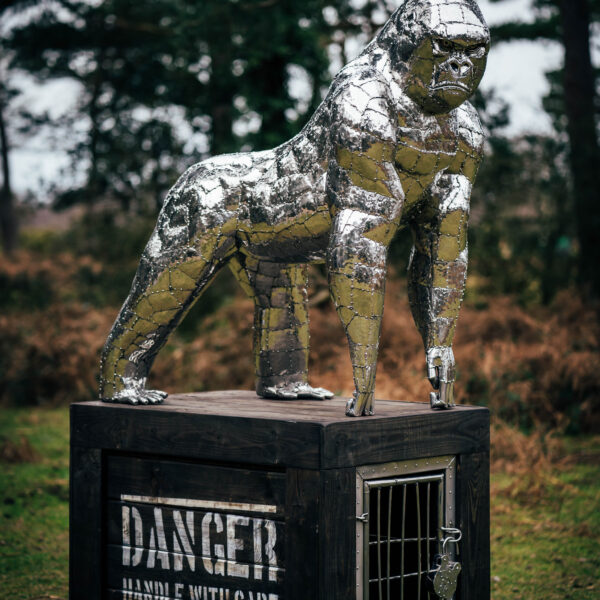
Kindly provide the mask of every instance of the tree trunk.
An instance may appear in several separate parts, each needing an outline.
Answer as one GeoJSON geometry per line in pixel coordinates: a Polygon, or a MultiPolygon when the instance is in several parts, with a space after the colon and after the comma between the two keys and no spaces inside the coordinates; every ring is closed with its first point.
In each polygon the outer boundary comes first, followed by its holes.
{"type": "Polygon", "coordinates": [[[210,153],[214,156],[235,151],[236,150],[232,128],[233,124],[232,108],[231,103],[232,95],[219,93],[223,90],[212,90],[212,97],[218,97],[219,99],[217,103],[212,104],[211,113],[212,126],[211,131],[211,144],[210,153]]]}
{"type": "MultiPolygon", "coordinates": [[[[236,140],[233,131],[233,121],[234,117],[233,100],[237,90],[231,74],[231,68],[233,57],[230,52],[220,48],[215,52],[211,53],[211,63],[212,71],[209,94],[210,110],[211,121],[210,152],[212,156],[238,151],[236,140]]],[[[229,33],[227,39],[232,38],[229,33]]]]}
{"type": "Polygon", "coordinates": [[[266,148],[276,147],[287,140],[287,130],[285,126],[286,122],[285,111],[281,102],[286,84],[286,59],[280,55],[276,54],[265,62],[262,68],[269,73],[262,86],[262,101],[259,106],[263,118],[261,126],[262,139],[266,148]]]}
{"type": "Polygon", "coordinates": [[[91,89],[91,95],[88,107],[88,112],[91,124],[89,142],[90,164],[87,187],[88,207],[91,211],[104,190],[102,184],[99,168],[99,149],[100,131],[99,112],[100,114],[99,100],[102,90],[102,86],[104,79],[103,63],[105,54],[104,49],[101,47],[97,58],[98,66],[92,76],[91,89]]]}
{"type": "Polygon", "coordinates": [[[600,156],[597,136],[594,105],[595,95],[595,82],[590,53],[590,16],[588,0],[561,0],[560,5],[563,41],[565,48],[565,71],[564,80],[566,111],[568,120],[568,132],[570,140],[570,156],[577,225],[580,248],[579,273],[581,284],[596,298],[600,297],[600,246],[597,242],[597,237],[600,230],[600,210],[598,176],[600,169],[600,156]]]}
{"type": "Polygon", "coordinates": [[[0,192],[0,231],[2,238],[2,247],[5,253],[10,254],[15,250],[17,242],[17,221],[14,208],[13,197],[10,178],[9,159],[8,155],[9,153],[4,117],[5,104],[0,98],[0,134],[1,156],[3,183],[0,192]]]}

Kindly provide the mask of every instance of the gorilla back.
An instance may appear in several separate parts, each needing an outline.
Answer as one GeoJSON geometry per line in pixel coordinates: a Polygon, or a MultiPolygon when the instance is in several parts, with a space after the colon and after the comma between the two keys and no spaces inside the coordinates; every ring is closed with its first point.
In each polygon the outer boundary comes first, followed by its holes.
{"type": "Polygon", "coordinates": [[[331,295],[349,342],[355,389],[346,414],[353,416],[373,414],[373,399],[389,244],[398,230],[409,226],[415,239],[409,269],[409,297],[415,322],[423,338],[428,375],[434,389],[431,395],[432,408],[445,408],[453,406],[454,361],[452,343],[465,283],[467,260],[466,233],[471,190],[481,157],[484,136],[476,113],[468,101],[483,76],[489,45],[489,31],[474,0],[409,0],[395,12],[371,45],[337,75],[324,101],[299,135],[274,150],[216,157],[192,166],[168,193],[156,227],[143,254],[131,290],[110,333],[102,354],[100,397],[104,400],[136,404],[162,402],[166,393],[145,389],[145,381],[157,352],[221,267],[228,265],[255,303],[254,352],[258,395],[274,398],[332,398],[331,392],[309,385],[307,369],[309,345],[306,281],[308,262],[326,262],[331,295]]]}

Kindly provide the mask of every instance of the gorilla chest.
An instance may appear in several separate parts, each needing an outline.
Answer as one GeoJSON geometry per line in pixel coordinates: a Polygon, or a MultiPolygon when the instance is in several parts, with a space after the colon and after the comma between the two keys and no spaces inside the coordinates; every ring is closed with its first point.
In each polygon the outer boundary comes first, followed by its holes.
{"type": "Polygon", "coordinates": [[[450,166],[456,156],[458,148],[458,136],[447,120],[431,117],[427,119],[419,119],[415,122],[408,122],[404,119],[399,119],[399,126],[397,132],[397,143],[395,157],[395,167],[402,182],[405,195],[406,209],[418,201],[424,192],[431,184],[438,173],[450,166]]]}

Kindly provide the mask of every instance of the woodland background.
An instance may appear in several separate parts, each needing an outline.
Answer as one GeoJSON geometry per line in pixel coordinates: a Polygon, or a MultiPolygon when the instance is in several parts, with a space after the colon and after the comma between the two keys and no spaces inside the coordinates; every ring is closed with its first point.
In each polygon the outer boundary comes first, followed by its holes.
{"type": "MultiPolygon", "coordinates": [[[[337,64],[344,63],[349,42],[368,42],[398,3],[384,0],[196,0],[3,0],[0,4],[0,139],[2,184],[0,200],[0,502],[0,598],[66,597],[67,404],[95,398],[99,351],[125,295],[165,193],[185,167],[212,154],[273,147],[297,133],[320,102],[337,64]],[[11,151],[42,131],[50,146],[67,141],[73,169],[53,191],[52,215],[33,198],[16,197],[11,187],[11,151]],[[77,81],[80,92],[72,109],[58,121],[20,105],[15,81],[24,72],[42,81],[67,78],[77,81]]],[[[508,108],[491,92],[474,97],[488,134],[486,155],[473,196],[470,235],[470,277],[456,340],[458,401],[489,406],[493,417],[493,582],[495,598],[592,598],[597,592],[599,518],[600,390],[599,317],[600,275],[600,228],[597,70],[592,66],[590,33],[600,26],[599,0],[532,0],[533,20],[509,22],[492,30],[495,45],[522,39],[551,39],[564,47],[564,67],[547,75],[551,85],[543,104],[555,127],[551,134],[507,137],[508,108]]],[[[168,392],[253,387],[251,352],[252,306],[225,271],[201,298],[157,360],[150,383],[168,392]]],[[[422,346],[408,310],[404,277],[411,236],[399,235],[393,247],[378,374],[378,397],[405,400],[428,400],[422,346]]],[[[343,331],[330,304],[323,270],[312,270],[311,309],[311,380],[340,394],[350,394],[352,377],[343,331]]]]}

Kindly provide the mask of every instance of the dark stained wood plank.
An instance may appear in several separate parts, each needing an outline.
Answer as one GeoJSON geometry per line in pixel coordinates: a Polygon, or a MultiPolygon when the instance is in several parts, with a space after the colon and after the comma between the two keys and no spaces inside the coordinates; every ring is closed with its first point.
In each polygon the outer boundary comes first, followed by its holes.
{"type": "Polygon", "coordinates": [[[457,407],[449,411],[432,411],[404,416],[404,418],[383,418],[371,420],[354,419],[352,427],[345,422],[331,424],[323,428],[323,445],[320,468],[324,469],[356,466],[455,454],[478,452],[486,452],[489,448],[489,411],[484,408],[457,407]]]}
{"type": "MultiPolygon", "coordinates": [[[[260,398],[253,392],[231,390],[225,391],[170,395],[163,404],[155,406],[138,406],[134,408],[139,411],[165,410],[229,416],[238,416],[250,418],[259,418],[292,419],[307,422],[326,422],[353,419],[345,416],[345,408],[348,398],[337,397],[329,401],[306,400],[281,400],[260,398]]],[[[400,413],[420,411],[424,413],[430,411],[429,404],[424,402],[403,402],[383,400],[376,400],[376,415],[365,419],[396,415],[400,413]]],[[[127,405],[112,404],[117,409],[127,408],[127,405]]],[[[97,401],[84,404],[102,405],[97,401]]]]}
{"type": "Polygon", "coordinates": [[[69,567],[70,573],[70,600],[100,600],[102,596],[103,530],[102,525],[102,470],[101,451],[97,449],[71,447],[70,472],[70,559],[69,567]]]}
{"type": "Polygon", "coordinates": [[[321,477],[321,499],[319,521],[319,540],[321,563],[319,573],[319,599],[325,600],[354,598],[356,593],[356,471],[352,468],[323,471],[321,477]]]}
{"type": "Polygon", "coordinates": [[[106,460],[107,484],[107,498],[120,500],[122,494],[172,498],[194,499],[212,501],[246,503],[275,506],[278,512],[270,516],[283,518],[286,489],[286,478],[284,473],[244,468],[235,468],[182,461],[167,460],[156,458],[141,458],[133,456],[109,455],[106,460]]]}
{"type": "MultiPolygon", "coordinates": [[[[178,597],[162,595],[166,588],[161,589],[157,588],[158,595],[153,595],[149,592],[151,600],[180,600],[183,598],[186,600],[224,600],[284,600],[284,595],[273,593],[263,594],[256,590],[245,590],[237,588],[209,587],[195,585],[193,590],[183,587],[178,588],[178,597]]],[[[146,597],[135,595],[137,592],[130,592],[122,590],[108,590],[107,600],[139,600],[146,597]]],[[[175,588],[171,587],[167,589],[170,594],[175,593],[175,588]]]]}
{"type": "MultiPolygon", "coordinates": [[[[181,600],[182,597],[186,600],[222,600],[284,600],[284,595],[271,593],[263,595],[257,590],[242,590],[238,588],[233,589],[220,587],[208,587],[205,591],[204,586],[195,585],[193,592],[188,588],[179,588],[177,597],[173,596],[176,589],[172,586],[168,588],[169,596],[163,595],[167,588],[156,588],[158,595],[150,596],[153,600],[159,599],[162,600],[181,600]],[[239,592],[236,598],[236,592],[239,592]]],[[[107,600],[139,600],[145,596],[135,596],[136,592],[132,592],[110,589],[107,593],[107,600]]]]}
{"type": "MultiPolygon", "coordinates": [[[[105,596],[109,600],[136,600],[140,597],[135,595],[135,591],[120,589],[108,589],[105,596]]],[[[157,596],[162,600],[182,600],[174,598],[175,591],[173,587],[165,587],[164,582],[156,582],[156,590],[159,595],[157,596]],[[161,583],[163,587],[158,587],[161,583]]],[[[132,579],[132,587],[135,587],[135,583],[132,579]]],[[[144,592],[136,592],[140,594],[144,592]]],[[[200,600],[203,600],[202,595],[200,600]]],[[[231,600],[231,594],[229,599],[231,600]]],[[[192,599],[196,600],[196,598],[192,599]]]]}
{"type": "Polygon", "coordinates": [[[318,595],[320,554],[319,533],[319,517],[321,484],[319,472],[310,470],[288,469],[287,474],[286,528],[286,548],[285,553],[288,562],[292,561],[295,567],[287,569],[284,587],[284,596],[286,600],[303,600],[321,598],[318,595]]]}
{"type": "MultiPolygon", "coordinates": [[[[406,414],[426,414],[430,412],[429,403],[376,400],[376,416],[357,419],[345,416],[345,406],[348,399],[339,397],[327,401],[307,400],[286,401],[260,398],[254,392],[236,391],[228,391],[170,395],[163,404],[134,406],[121,404],[104,403],[97,401],[78,403],[74,406],[108,406],[115,410],[125,411],[133,409],[137,412],[177,412],[210,415],[265,419],[288,420],[300,422],[325,423],[342,421],[351,422],[357,420],[368,421],[384,417],[399,416],[406,414]]],[[[460,410],[471,410],[471,407],[456,407],[460,410]]]]}
{"type": "Polygon", "coordinates": [[[282,593],[282,582],[285,578],[285,572],[282,568],[269,572],[261,565],[260,578],[255,578],[255,572],[254,565],[239,561],[235,562],[230,561],[221,565],[224,569],[224,575],[214,573],[215,564],[207,560],[207,566],[214,570],[210,573],[204,566],[202,557],[193,557],[194,571],[190,569],[188,558],[180,555],[183,566],[182,570],[176,571],[173,565],[176,554],[163,555],[164,562],[169,568],[162,568],[162,563],[158,560],[154,568],[147,568],[146,557],[137,567],[123,567],[122,562],[122,547],[110,545],[107,549],[107,588],[112,589],[118,589],[123,587],[123,578],[150,582],[159,581],[169,583],[172,588],[178,583],[183,583],[187,592],[190,585],[195,586],[221,587],[236,590],[254,590],[266,593],[282,593]],[[226,570],[233,566],[249,576],[233,576],[226,570]],[[270,581],[270,573],[278,580],[270,581]]]}
{"type": "Polygon", "coordinates": [[[378,402],[377,417],[349,418],[344,416],[344,401],[339,399],[327,402],[310,401],[276,402],[262,399],[248,392],[221,392],[172,397],[169,404],[150,407],[135,407],[95,402],[77,404],[72,407],[78,419],[72,433],[74,445],[142,453],[159,454],[214,461],[300,468],[337,468],[440,454],[485,451],[489,442],[484,435],[489,416],[485,408],[458,407],[452,411],[434,412],[421,403],[378,402]]]}
{"type": "Polygon", "coordinates": [[[165,534],[165,545],[169,552],[179,553],[184,552],[184,544],[180,540],[184,536],[194,556],[202,558],[206,542],[213,553],[215,543],[227,548],[228,519],[243,518],[245,522],[233,524],[235,537],[241,542],[241,547],[236,551],[237,561],[247,564],[253,563],[255,558],[254,539],[260,539],[262,560],[267,564],[267,556],[264,548],[268,545],[273,547],[278,568],[285,567],[285,524],[283,520],[274,520],[271,515],[253,514],[225,513],[221,511],[190,510],[172,506],[110,501],[106,505],[105,517],[107,533],[106,544],[131,548],[127,553],[131,556],[139,547],[138,558],[143,562],[147,559],[152,537],[157,531],[156,511],[159,511],[159,525],[165,534]],[[179,546],[179,550],[175,548],[175,537],[176,533],[179,546]],[[180,519],[178,528],[175,518],[180,519]]]}
{"type": "MultiPolygon", "coordinates": [[[[107,600],[138,600],[139,598],[143,598],[143,592],[120,589],[109,589],[106,593],[107,600]],[[138,596],[135,595],[137,592],[138,596]]],[[[181,600],[182,587],[178,589],[179,598],[174,597],[175,590],[172,586],[168,587],[165,587],[163,582],[157,581],[156,584],[157,585],[156,590],[158,596],[149,596],[152,598],[160,598],[160,600],[181,600]],[[158,587],[161,583],[163,587],[158,587]]],[[[186,598],[190,598],[188,590],[185,590],[186,598]]],[[[135,580],[132,580],[132,586],[135,586],[135,580]]],[[[197,600],[197,597],[192,596],[192,600],[197,600]]],[[[203,600],[203,596],[201,595],[199,600],[203,600]]],[[[230,593],[230,598],[225,600],[231,600],[232,598],[230,593]]],[[[219,597],[217,592],[215,598],[219,597]]],[[[152,592],[146,592],[150,594],[152,592]]]]}
{"type": "Polygon", "coordinates": [[[161,410],[141,410],[137,407],[125,407],[106,404],[87,403],[72,406],[77,418],[72,433],[74,445],[124,451],[234,463],[275,466],[292,465],[314,465],[318,463],[319,441],[319,427],[313,424],[298,428],[293,422],[177,412],[161,410]]]}
{"type": "Polygon", "coordinates": [[[463,567],[459,580],[457,596],[458,600],[490,600],[490,498],[489,475],[489,452],[460,456],[457,471],[457,495],[458,525],[463,533],[463,539],[460,545],[460,561],[463,567]]]}

